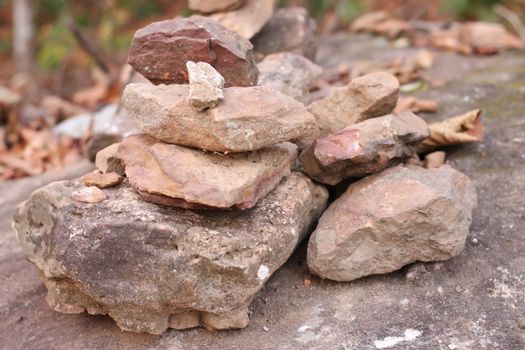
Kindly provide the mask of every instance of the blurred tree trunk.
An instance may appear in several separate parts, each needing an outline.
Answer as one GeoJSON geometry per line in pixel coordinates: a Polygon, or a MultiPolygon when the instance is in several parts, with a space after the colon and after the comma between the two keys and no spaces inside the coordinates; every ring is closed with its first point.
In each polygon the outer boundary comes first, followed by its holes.
{"type": "Polygon", "coordinates": [[[33,16],[33,0],[13,0],[12,7],[13,15],[13,47],[14,57],[17,67],[17,73],[25,74],[30,74],[33,68],[33,39],[34,35],[33,16]]]}

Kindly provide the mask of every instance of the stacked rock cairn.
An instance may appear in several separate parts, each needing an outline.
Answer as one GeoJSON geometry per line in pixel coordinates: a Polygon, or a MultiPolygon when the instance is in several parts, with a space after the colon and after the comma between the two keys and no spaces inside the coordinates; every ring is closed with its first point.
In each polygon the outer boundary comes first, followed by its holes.
{"type": "Polygon", "coordinates": [[[427,124],[413,113],[391,114],[397,102],[399,85],[395,77],[385,73],[374,73],[356,79],[306,106],[309,85],[322,70],[302,55],[290,52],[271,55],[257,65],[254,61],[251,42],[209,18],[195,16],[154,23],[136,32],[130,51],[129,63],[152,83],[127,84],[121,102],[144,134],[132,135],[97,153],[96,170],[80,179],[52,183],[34,192],[18,209],[13,220],[17,238],[31,262],[38,266],[48,291],[47,302],[58,312],[110,315],[122,330],[160,334],[169,328],[182,329],[202,326],[211,329],[243,328],[248,324],[249,304],[268,279],[291,256],[297,246],[309,236],[307,260],[310,271],[322,278],[347,282],[367,275],[388,273],[416,261],[446,260],[463,250],[477,198],[474,187],[467,177],[447,165],[432,169],[403,163],[418,152],[419,144],[430,135],[427,124]]]}

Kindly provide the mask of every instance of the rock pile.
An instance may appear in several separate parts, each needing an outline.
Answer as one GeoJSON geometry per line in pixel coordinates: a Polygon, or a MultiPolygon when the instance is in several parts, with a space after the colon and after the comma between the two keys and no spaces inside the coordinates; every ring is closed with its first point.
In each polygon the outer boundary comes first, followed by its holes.
{"type": "MultiPolygon", "coordinates": [[[[421,145],[430,135],[427,123],[412,113],[391,114],[398,100],[399,83],[387,73],[368,74],[332,91],[328,96],[305,107],[310,85],[321,69],[298,53],[271,54],[257,66],[253,62],[250,43],[212,20],[199,16],[156,23],[137,31],[130,53],[129,62],[155,84],[131,83],[123,90],[122,102],[130,116],[143,131],[97,153],[96,171],[76,180],[53,183],[34,192],[15,213],[14,226],[19,242],[30,260],[41,270],[48,292],[48,302],[57,312],[109,314],[123,330],[160,334],[168,328],[181,329],[202,326],[212,329],[243,328],[248,324],[248,305],[267,280],[290,256],[320,220],[309,241],[307,257],[309,269],[321,277],[345,282],[371,274],[387,273],[415,261],[445,260],[460,253],[465,242],[477,196],[473,185],[465,175],[436,161],[429,169],[402,163],[417,155],[421,145]],[[329,199],[326,185],[339,197],[324,210],[329,199]]],[[[249,1],[191,1],[194,7],[209,4],[224,10],[252,5],[249,1]]]]}

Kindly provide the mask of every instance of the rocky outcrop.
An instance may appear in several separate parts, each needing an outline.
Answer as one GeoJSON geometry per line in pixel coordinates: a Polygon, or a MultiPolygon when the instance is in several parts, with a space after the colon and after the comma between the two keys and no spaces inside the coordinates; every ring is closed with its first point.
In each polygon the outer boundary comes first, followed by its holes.
{"type": "Polygon", "coordinates": [[[146,201],[166,205],[188,208],[226,208],[237,207],[243,209],[252,207],[278,184],[282,178],[290,173],[292,162],[296,156],[296,147],[292,144],[283,144],[257,151],[224,155],[163,143],[145,135],[129,136],[121,142],[119,150],[126,167],[126,174],[131,184],[146,201]]]}
{"type": "Polygon", "coordinates": [[[307,257],[308,265],[311,271],[321,277],[338,281],[350,281],[367,275],[388,273],[416,261],[433,261],[446,260],[459,254],[464,247],[472,217],[472,211],[477,204],[477,196],[474,186],[468,177],[448,166],[445,165],[434,169],[426,169],[418,167],[409,168],[398,166],[356,182],[325,211],[309,241],[307,257]]]}
{"type": "Polygon", "coordinates": [[[252,41],[256,52],[266,55],[281,52],[292,52],[306,57],[314,61],[317,48],[315,34],[317,26],[314,19],[310,17],[307,10],[301,7],[290,7],[277,10],[273,16],[260,32],[253,37],[252,41]]]}
{"type": "Polygon", "coordinates": [[[257,68],[252,54],[253,46],[249,41],[208,18],[200,16],[194,16],[187,18],[180,18],[153,23],[137,31],[134,36],[129,53],[128,61],[133,68],[155,84],[188,83],[188,73],[185,66],[187,61],[206,62],[213,66],[225,79],[225,86],[248,86],[255,85],[257,81],[257,68]]]}
{"type": "Polygon", "coordinates": [[[429,136],[429,129],[426,122],[411,112],[404,112],[398,116],[390,115],[370,119],[347,127],[337,133],[319,139],[301,153],[299,159],[305,173],[317,181],[330,185],[334,185],[346,178],[360,178],[380,171],[390,166],[407,159],[415,153],[420,142],[429,136]]]}
{"type": "Polygon", "coordinates": [[[303,104],[290,97],[261,86],[243,88],[237,87],[224,89],[224,99],[217,107],[200,112],[193,109],[188,98],[188,85],[167,85],[128,84],[124,90],[122,100],[130,115],[144,132],[164,142],[221,152],[240,152],[256,150],[299,137],[312,135],[316,129],[315,119],[306,109],[303,104]]]}
{"type": "Polygon", "coordinates": [[[169,327],[181,329],[202,326],[212,329],[244,328],[248,321],[248,307],[252,299],[276,269],[285,262],[324,208],[327,198],[327,191],[300,174],[294,173],[289,176],[254,208],[246,211],[198,211],[164,207],[144,202],[126,182],[104,191],[108,199],[96,204],[88,204],[71,201],[71,193],[84,188],[79,180],[53,183],[34,192],[29,199],[18,207],[14,219],[14,226],[18,240],[28,258],[40,269],[48,290],[47,302],[57,311],[68,313],[106,314],[113,318],[122,330],[160,334],[169,327]]]}

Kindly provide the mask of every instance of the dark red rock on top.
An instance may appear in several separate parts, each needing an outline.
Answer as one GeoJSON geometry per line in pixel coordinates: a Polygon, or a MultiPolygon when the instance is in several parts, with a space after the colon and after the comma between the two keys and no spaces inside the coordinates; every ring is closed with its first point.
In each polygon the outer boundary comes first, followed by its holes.
{"type": "Polygon", "coordinates": [[[225,86],[251,86],[257,84],[258,70],[252,55],[253,46],[250,42],[211,19],[200,16],[193,16],[188,18],[179,18],[153,23],[137,31],[134,36],[131,46],[128,61],[131,66],[155,84],[161,84],[184,83],[188,82],[188,73],[185,65],[187,61],[204,62],[211,64],[225,79],[225,86]]]}

